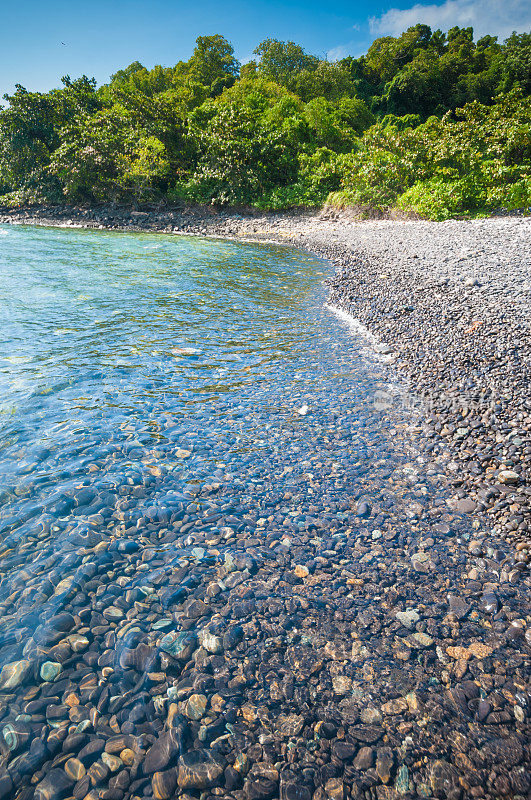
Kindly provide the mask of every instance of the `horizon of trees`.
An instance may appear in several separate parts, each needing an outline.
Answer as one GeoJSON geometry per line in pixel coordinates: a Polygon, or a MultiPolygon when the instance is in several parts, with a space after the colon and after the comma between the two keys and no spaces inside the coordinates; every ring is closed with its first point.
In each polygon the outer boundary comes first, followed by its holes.
{"type": "Polygon", "coordinates": [[[329,198],[340,204],[353,204],[368,212],[385,212],[393,208],[435,218],[531,205],[531,33],[513,34],[501,44],[495,36],[484,36],[475,42],[472,28],[453,27],[446,33],[418,23],[397,37],[378,37],[361,58],[348,57],[332,63],[307,53],[297,43],[266,39],[255,48],[255,60],[240,66],[230,43],[221,35],[198,37],[192,57],[173,66],[148,69],[137,61],[112,75],[109,82],[99,87],[88,77],[62,79],[62,89],[33,93],[19,85],[0,110],[0,204],[51,203],[117,203],[190,202],[278,209],[296,206],[320,206],[329,198]]]}

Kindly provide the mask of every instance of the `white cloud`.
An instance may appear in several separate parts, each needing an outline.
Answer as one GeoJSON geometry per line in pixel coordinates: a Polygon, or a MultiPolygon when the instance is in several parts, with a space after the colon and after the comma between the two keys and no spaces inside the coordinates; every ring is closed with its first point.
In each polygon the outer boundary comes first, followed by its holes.
{"type": "Polygon", "coordinates": [[[328,61],[335,62],[341,60],[349,55],[348,48],[344,46],[340,45],[335,47],[328,50],[326,54],[328,61]]]}
{"type": "Polygon", "coordinates": [[[531,3],[527,0],[464,0],[446,0],[440,5],[432,4],[424,5],[419,3],[408,9],[391,9],[379,17],[371,17],[369,21],[371,32],[376,35],[398,35],[410,27],[418,23],[428,24],[433,30],[439,28],[445,31],[456,25],[460,27],[474,27],[475,38],[488,34],[497,35],[501,41],[515,31],[522,32],[531,30],[531,3]]]}

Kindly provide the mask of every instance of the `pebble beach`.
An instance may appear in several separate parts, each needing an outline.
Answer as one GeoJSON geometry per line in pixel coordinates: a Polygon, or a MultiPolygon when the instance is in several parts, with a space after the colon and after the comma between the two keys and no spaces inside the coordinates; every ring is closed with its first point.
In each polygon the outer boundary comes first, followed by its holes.
{"type": "MultiPolygon", "coordinates": [[[[190,486],[159,516],[134,518],[136,499],[171,481],[164,465],[152,465],[148,484],[131,479],[107,492],[108,517],[95,508],[72,531],[60,560],[24,572],[24,545],[0,550],[0,587],[11,587],[0,597],[0,646],[13,655],[0,672],[0,797],[21,800],[127,800],[137,798],[200,800],[413,800],[417,798],[521,800],[530,797],[531,561],[531,391],[530,386],[531,220],[513,217],[439,223],[420,221],[360,221],[331,213],[254,216],[192,212],[51,209],[0,214],[0,222],[206,236],[281,243],[316,255],[331,265],[324,300],[340,322],[363,336],[376,367],[364,380],[377,387],[378,417],[367,417],[366,427],[382,452],[373,453],[360,433],[355,470],[347,481],[334,465],[358,437],[344,411],[350,391],[342,382],[315,452],[305,454],[303,437],[292,430],[260,464],[250,464],[240,482],[227,483],[223,468],[199,488],[190,486]],[[248,481],[267,495],[270,476],[274,491],[253,504],[248,481]],[[23,611],[28,638],[17,638],[13,623],[23,611]],[[286,458],[293,446],[292,465],[306,458],[291,474],[286,458]],[[36,588],[29,609],[23,585],[36,588]],[[8,575],[20,567],[16,586],[8,575]]],[[[44,521],[34,535],[47,544],[54,536],[52,520],[44,521]]],[[[89,507],[94,499],[86,486],[74,503],[89,507]]],[[[296,412],[312,426],[312,401],[296,412]]],[[[346,357],[339,356],[333,368],[345,369],[346,357]]]]}

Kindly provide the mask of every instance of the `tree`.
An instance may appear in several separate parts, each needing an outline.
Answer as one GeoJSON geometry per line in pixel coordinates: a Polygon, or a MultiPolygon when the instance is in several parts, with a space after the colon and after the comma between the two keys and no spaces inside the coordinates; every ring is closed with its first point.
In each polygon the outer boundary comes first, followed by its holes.
{"type": "Polygon", "coordinates": [[[230,85],[233,83],[239,72],[239,64],[234,55],[234,47],[222,36],[217,34],[210,36],[201,36],[197,38],[193,54],[188,63],[188,68],[190,76],[202,83],[210,86],[217,81],[230,85]]]}
{"type": "Polygon", "coordinates": [[[315,71],[319,64],[319,59],[306,53],[301,46],[291,41],[284,42],[273,39],[266,39],[253,51],[260,59],[258,68],[260,73],[286,86],[292,78],[303,71],[315,71]]]}
{"type": "Polygon", "coordinates": [[[506,91],[514,86],[518,86],[526,93],[531,93],[531,33],[526,33],[518,34],[514,31],[511,36],[505,42],[503,48],[503,60],[501,90],[506,91]]]}

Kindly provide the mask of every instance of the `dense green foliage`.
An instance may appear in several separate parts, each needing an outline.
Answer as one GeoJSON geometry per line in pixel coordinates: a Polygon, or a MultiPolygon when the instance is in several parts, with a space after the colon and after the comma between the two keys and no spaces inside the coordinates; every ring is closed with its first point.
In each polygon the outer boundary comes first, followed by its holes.
{"type": "Polygon", "coordinates": [[[446,34],[418,24],[399,36],[376,39],[364,57],[331,63],[308,54],[298,44],[267,39],[255,49],[256,60],[240,67],[231,44],[219,35],[198,38],[191,58],[172,67],[157,66],[149,70],[137,62],[113,75],[109,83],[98,88],[93,80],[63,78],[63,88],[44,93],[30,92],[19,85],[0,112],[0,202],[14,205],[31,202],[190,202],[278,209],[294,206],[320,206],[326,201],[357,206],[363,213],[387,212],[394,209],[439,220],[454,215],[531,206],[531,34],[514,34],[502,44],[489,35],[474,41],[472,28],[453,28],[446,34]]]}

